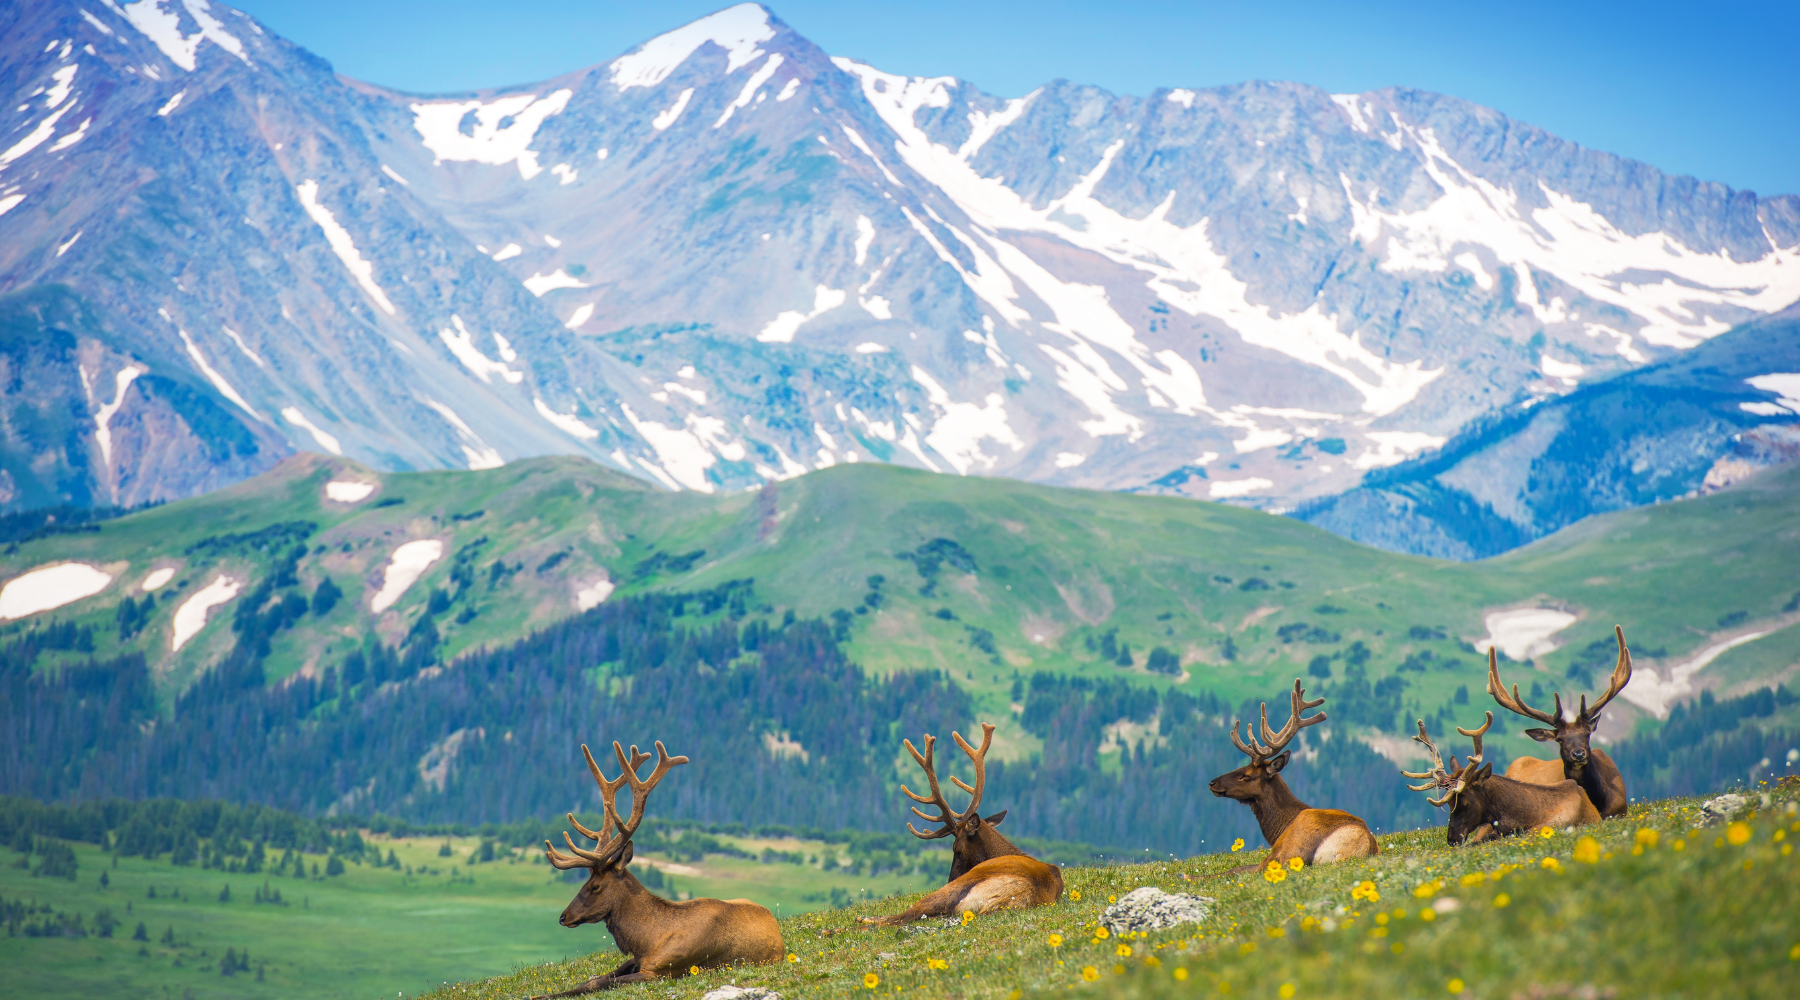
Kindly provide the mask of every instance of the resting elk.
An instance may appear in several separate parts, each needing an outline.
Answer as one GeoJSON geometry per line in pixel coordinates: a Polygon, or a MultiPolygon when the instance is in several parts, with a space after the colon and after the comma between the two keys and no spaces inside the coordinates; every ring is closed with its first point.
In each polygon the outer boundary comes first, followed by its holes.
{"type": "Polygon", "coordinates": [[[1425,784],[1408,786],[1418,792],[1444,791],[1442,797],[1427,800],[1434,806],[1450,805],[1447,840],[1451,846],[1484,841],[1546,826],[1561,827],[1599,822],[1599,814],[1576,781],[1565,779],[1553,784],[1537,784],[1492,775],[1492,765],[1483,763],[1482,737],[1492,725],[1493,713],[1488,711],[1483,726],[1473,731],[1457,727],[1457,732],[1473,739],[1473,754],[1460,766],[1454,754],[1447,770],[1421,719],[1418,723],[1419,733],[1412,738],[1426,747],[1432,766],[1426,773],[1401,772],[1409,778],[1427,779],[1425,784]]]}
{"type": "Polygon", "coordinates": [[[563,854],[545,841],[549,862],[558,869],[589,868],[591,875],[559,918],[563,927],[602,921],[628,960],[608,974],[590,978],[572,989],[533,1000],[578,995],[641,981],[686,975],[693,966],[702,969],[780,961],[784,946],[777,922],[769,910],[747,899],[668,901],[649,893],[626,867],[633,857],[632,838],[644,817],[648,795],[674,766],[688,763],[687,756],[670,757],[661,741],[655,742],[658,762],[648,779],[639,779],[638,769],[651,756],[632,746],[629,760],[618,742],[613,745],[623,774],[608,782],[586,746],[581,746],[588,766],[602,793],[604,817],[600,832],[588,830],[571,813],[568,820],[584,837],[598,841],[594,850],[578,848],[565,830],[564,836],[573,856],[563,854]],[[616,811],[615,794],[628,783],[632,791],[632,810],[629,820],[621,822],[616,811]]]}
{"type": "Polygon", "coordinates": [[[938,815],[929,815],[915,806],[911,810],[921,819],[942,825],[937,830],[921,831],[908,822],[908,829],[921,840],[954,837],[949,882],[903,912],[880,918],[864,918],[865,924],[902,925],[923,918],[972,912],[978,914],[1046,905],[1056,902],[1064,891],[1060,867],[1031,858],[995,829],[1005,816],[1005,811],[983,818],[978,812],[986,782],[985,760],[995,727],[983,722],[983,743],[977,751],[955,731],[952,739],[973,763],[975,778],[973,788],[952,775],[949,780],[973,798],[962,812],[954,811],[941,792],[934,759],[936,737],[925,735],[925,752],[921,754],[908,739],[903,744],[925,773],[931,795],[923,797],[902,785],[902,791],[915,802],[937,808],[938,815]]]}
{"type": "Polygon", "coordinates": [[[1583,694],[1577,715],[1566,720],[1558,692],[1555,696],[1555,711],[1548,713],[1534,709],[1520,699],[1516,684],[1509,695],[1498,674],[1496,653],[1491,648],[1487,690],[1502,708],[1554,727],[1526,729],[1524,734],[1540,742],[1556,742],[1561,759],[1516,758],[1506,770],[1507,778],[1542,785],[1552,785],[1567,779],[1577,781],[1604,819],[1626,814],[1629,803],[1624,780],[1614,761],[1601,749],[1589,746],[1591,737],[1599,722],[1601,709],[1626,686],[1632,675],[1631,658],[1620,626],[1615,626],[1619,655],[1606,692],[1590,709],[1583,694]]]}
{"type": "Polygon", "coordinates": [[[1291,697],[1291,717],[1280,732],[1270,731],[1266,703],[1261,707],[1261,744],[1254,728],[1247,725],[1248,745],[1238,736],[1238,721],[1234,719],[1230,735],[1235,746],[1249,757],[1251,763],[1213,779],[1208,785],[1213,794],[1246,803],[1253,812],[1272,850],[1260,865],[1236,867],[1226,874],[1256,869],[1273,862],[1285,863],[1296,858],[1309,865],[1379,854],[1379,846],[1363,820],[1345,811],[1311,808],[1295,796],[1280,775],[1291,759],[1286,747],[1300,730],[1327,721],[1325,712],[1302,719],[1303,712],[1323,705],[1325,698],[1306,702],[1300,680],[1296,680],[1291,697]]]}

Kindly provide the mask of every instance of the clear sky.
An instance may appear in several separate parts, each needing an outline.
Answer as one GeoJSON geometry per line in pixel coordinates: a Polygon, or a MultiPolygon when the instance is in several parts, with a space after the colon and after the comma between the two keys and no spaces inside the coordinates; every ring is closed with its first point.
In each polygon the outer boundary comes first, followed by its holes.
{"type": "MultiPolygon", "coordinates": [[[[1215,2],[1165,3],[978,0],[897,3],[873,0],[781,0],[768,4],[777,15],[828,52],[866,61],[892,73],[957,76],[1000,96],[1017,96],[1060,77],[1142,97],[1157,86],[1208,87],[1256,79],[1297,81],[1344,93],[1398,84],[1463,97],[1587,146],[1636,158],[1662,169],[1770,194],[1800,194],[1800,1],[1544,2],[1215,2]]],[[[358,79],[416,93],[438,93],[528,83],[610,59],[657,35],[726,5],[725,0],[662,0],[633,3],[580,0],[237,0],[236,5],[358,79]]]]}

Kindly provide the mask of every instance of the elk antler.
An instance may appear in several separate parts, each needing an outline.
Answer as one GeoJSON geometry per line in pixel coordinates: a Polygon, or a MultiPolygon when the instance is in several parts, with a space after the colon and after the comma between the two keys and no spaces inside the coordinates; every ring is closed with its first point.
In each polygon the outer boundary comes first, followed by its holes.
{"type": "Polygon", "coordinates": [[[1231,738],[1238,749],[1251,757],[1254,764],[1276,755],[1288,745],[1299,730],[1325,722],[1328,716],[1322,712],[1312,717],[1302,718],[1304,711],[1319,707],[1327,699],[1305,700],[1301,681],[1297,678],[1291,697],[1291,717],[1279,732],[1272,731],[1268,725],[1266,701],[1261,707],[1261,726],[1262,742],[1258,744],[1254,729],[1248,726],[1249,747],[1237,736],[1237,719],[1231,729],[1231,738]]]}
{"type": "Polygon", "coordinates": [[[975,769],[975,785],[971,787],[952,774],[950,781],[973,797],[968,805],[961,813],[951,808],[941,791],[935,770],[934,757],[935,737],[927,734],[925,738],[925,752],[921,755],[909,739],[904,741],[905,747],[926,774],[931,796],[920,796],[903,785],[900,790],[917,803],[936,806],[941,815],[931,816],[914,806],[911,810],[922,820],[943,824],[943,829],[931,832],[919,832],[909,821],[908,828],[917,837],[924,839],[938,839],[953,833],[956,826],[977,811],[985,786],[985,756],[989,749],[995,725],[982,723],[983,741],[978,752],[954,730],[952,739],[969,757],[975,769]]]}
{"type": "Polygon", "coordinates": [[[1459,734],[1472,738],[1473,744],[1473,753],[1468,759],[1468,767],[1478,767],[1484,759],[1482,737],[1491,727],[1493,723],[1493,713],[1489,710],[1485,715],[1485,723],[1479,728],[1472,731],[1458,726],[1457,730],[1459,734]]]}
{"type": "Polygon", "coordinates": [[[1509,696],[1499,677],[1497,667],[1497,656],[1495,647],[1490,647],[1490,659],[1487,690],[1500,706],[1520,715],[1554,726],[1560,724],[1562,713],[1559,693],[1555,695],[1556,710],[1554,715],[1534,709],[1524,702],[1519,696],[1516,683],[1509,696]]]}
{"type": "Polygon", "coordinates": [[[580,867],[592,867],[605,863],[629,841],[641,822],[648,793],[673,766],[688,763],[687,757],[670,758],[659,740],[656,745],[660,760],[649,781],[638,781],[636,771],[651,756],[632,746],[629,762],[622,747],[615,741],[614,748],[622,768],[620,778],[607,780],[585,743],[581,747],[588,767],[601,791],[603,806],[603,821],[599,831],[590,830],[578,821],[572,812],[568,814],[569,821],[584,837],[598,841],[592,851],[575,846],[567,831],[563,835],[573,856],[563,855],[546,840],[547,853],[552,866],[565,870],[580,867]],[[629,782],[633,791],[632,817],[629,823],[621,822],[616,809],[616,793],[629,782]]]}
{"type": "Polygon", "coordinates": [[[1615,624],[1615,630],[1618,647],[1618,659],[1610,679],[1608,691],[1589,709],[1585,694],[1581,701],[1580,718],[1591,720],[1614,697],[1624,688],[1631,678],[1632,666],[1630,655],[1623,636],[1622,627],[1615,624]]]}
{"type": "MultiPolygon", "coordinates": [[[[1415,773],[1402,770],[1404,776],[1415,779],[1427,779],[1425,785],[1408,785],[1411,790],[1428,793],[1436,789],[1451,789],[1453,780],[1445,768],[1439,752],[1429,737],[1422,719],[1417,722],[1419,732],[1413,739],[1423,744],[1429,755],[1431,766],[1426,772],[1415,773]]],[[[1434,799],[1428,798],[1428,802],[1434,806],[1442,806],[1451,798],[1452,792],[1446,791],[1442,798],[1434,799]]],[[[1452,761],[1454,767],[1455,757],[1452,761]]]]}

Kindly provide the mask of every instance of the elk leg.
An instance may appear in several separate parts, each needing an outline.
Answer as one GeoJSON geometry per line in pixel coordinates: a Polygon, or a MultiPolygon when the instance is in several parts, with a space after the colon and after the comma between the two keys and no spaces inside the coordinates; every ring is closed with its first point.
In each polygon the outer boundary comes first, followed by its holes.
{"type": "Polygon", "coordinates": [[[898,926],[928,917],[949,915],[972,887],[953,882],[925,896],[911,907],[901,913],[879,918],[861,918],[862,923],[883,926],[898,926]]]}
{"type": "Polygon", "coordinates": [[[535,996],[530,1000],[553,1000],[557,998],[582,995],[612,988],[618,986],[658,978],[652,973],[641,971],[638,958],[632,958],[608,974],[592,977],[571,989],[557,993],[535,996]]]}

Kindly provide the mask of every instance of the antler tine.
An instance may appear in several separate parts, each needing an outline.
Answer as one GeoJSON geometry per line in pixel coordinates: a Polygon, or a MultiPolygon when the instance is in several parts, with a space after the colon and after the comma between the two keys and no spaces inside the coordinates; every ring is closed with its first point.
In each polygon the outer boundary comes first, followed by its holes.
{"type": "Polygon", "coordinates": [[[949,778],[953,784],[973,797],[961,815],[966,817],[977,811],[984,790],[986,777],[985,766],[985,757],[990,747],[995,725],[983,722],[983,741],[978,753],[954,730],[953,739],[970,759],[975,769],[975,785],[971,787],[953,775],[949,778]]]}
{"type": "Polygon", "coordinates": [[[550,841],[546,839],[545,843],[548,860],[552,865],[560,870],[568,870],[580,867],[590,867],[589,863],[578,857],[570,857],[563,855],[554,848],[550,841]]]}
{"type": "MultiPolygon", "coordinates": [[[[670,757],[662,741],[658,740],[654,743],[658,758],[656,766],[649,778],[639,780],[636,768],[649,758],[648,754],[640,753],[635,745],[632,749],[631,762],[626,768],[624,775],[633,793],[632,813],[630,819],[620,826],[620,834],[616,842],[620,846],[629,841],[641,823],[645,814],[648,795],[675,766],[687,764],[690,760],[685,756],[670,757]]],[[[619,743],[615,741],[614,747],[622,765],[626,763],[625,753],[619,743]]]]}
{"type": "Polygon", "coordinates": [[[1324,698],[1308,703],[1304,698],[1302,682],[1297,678],[1291,697],[1291,715],[1288,721],[1278,733],[1270,731],[1267,721],[1266,702],[1263,707],[1261,728],[1263,741],[1268,745],[1267,753],[1271,755],[1284,749],[1300,729],[1324,722],[1328,717],[1323,713],[1303,719],[1302,715],[1306,710],[1323,704],[1324,698]]]}
{"type": "Polygon", "coordinates": [[[1402,774],[1409,778],[1428,779],[1425,784],[1407,786],[1412,790],[1427,793],[1434,789],[1443,788],[1448,789],[1441,798],[1433,799],[1428,796],[1427,801],[1434,806],[1441,806],[1448,802],[1454,792],[1452,780],[1445,768],[1439,752],[1435,745],[1430,739],[1422,719],[1417,721],[1419,733],[1412,738],[1423,745],[1427,750],[1432,766],[1428,771],[1419,773],[1409,772],[1402,770],[1402,774]]]}
{"type": "Polygon", "coordinates": [[[605,860],[607,851],[611,849],[612,844],[601,844],[598,849],[591,851],[576,846],[567,831],[563,831],[563,835],[570,849],[576,857],[583,859],[591,863],[597,863],[605,860]]]}
{"type": "MultiPolygon", "coordinates": [[[[1234,719],[1230,732],[1231,740],[1239,750],[1251,758],[1253,763],[1260,761],[1263,756],[1249,746],[1240,737],[1238,728],[1240,724],[1239,720],[1234,719]]],[[[1254,743],[1254,734],[1253,729],[1250,733],[1251,742],[1254,743]]]]}
{"type": "Polygon", "coordinates": [[[1490,647],[1490,660],[1487,684],[1487,691],[1500,706],[1513,712],[1554,726],[1560,722],[1560,709],[1555,717],[1532,708],[1519,697],[1518,686],[1514,684],[1510,697],[1498,675],[1496,647],[1490,647]]]}
{"type": "Polygon", "coordinates": [[[923,820],[943,824],[943,829],[929,833],[921,833],[908,822],[908,829],[921,839],[938,839],[951,833],[956,822],[961,818],[949,805],[942,794],[935,770],[935,737],[927,734],[925,738],[926,751],[922,755],[909,739],[904,741],[904,745],[924,772],[927,779],[930,796],[921,796],[902,785],[902,791],[916,802],[937,807],[941,811],[941,816],[931,816],[915,807],[911,810],[923,820]]]}
{"type": "Polygon", "coordinates": [[[1493,723],[1493,713],[1488,711],[1483,725],[1475,730],[1470,730],[1457,726],[1457,731],[1462,735],[1472,738],[1474,748],[1473,753],[1469,760],[1471,766],[1480,764],[1483,758],[1483,748],[1482,737],[1491,727],[1493,723]]]}
{"type": "Polygon", "coordinates": [[[600,789],[603,802],[603,820],[599,834],[589,831],[575,820],[571,812],[569,819],[583,835],[597,841],[605,841],[608,830],[616,830],[619,826],[616,808],[616,794],[626,781],[623,774],[617,779],[607,780],[586,744],[582,744],[581,748],[590,771],[600,789]]]}
{"type": "Polygon", "coordinates": [[[1589,709],[1586,705],[1584,695],[1582,716],[1588,718],[1597,713],[1624,688],[1631,678],[1632,672],[1632,663],[1629,651],[1623,636],[1622,626],[1615,625],[1615,631],[1618,647],[1618,659],[1610,679],[1607,692],[1589,709]]]}

